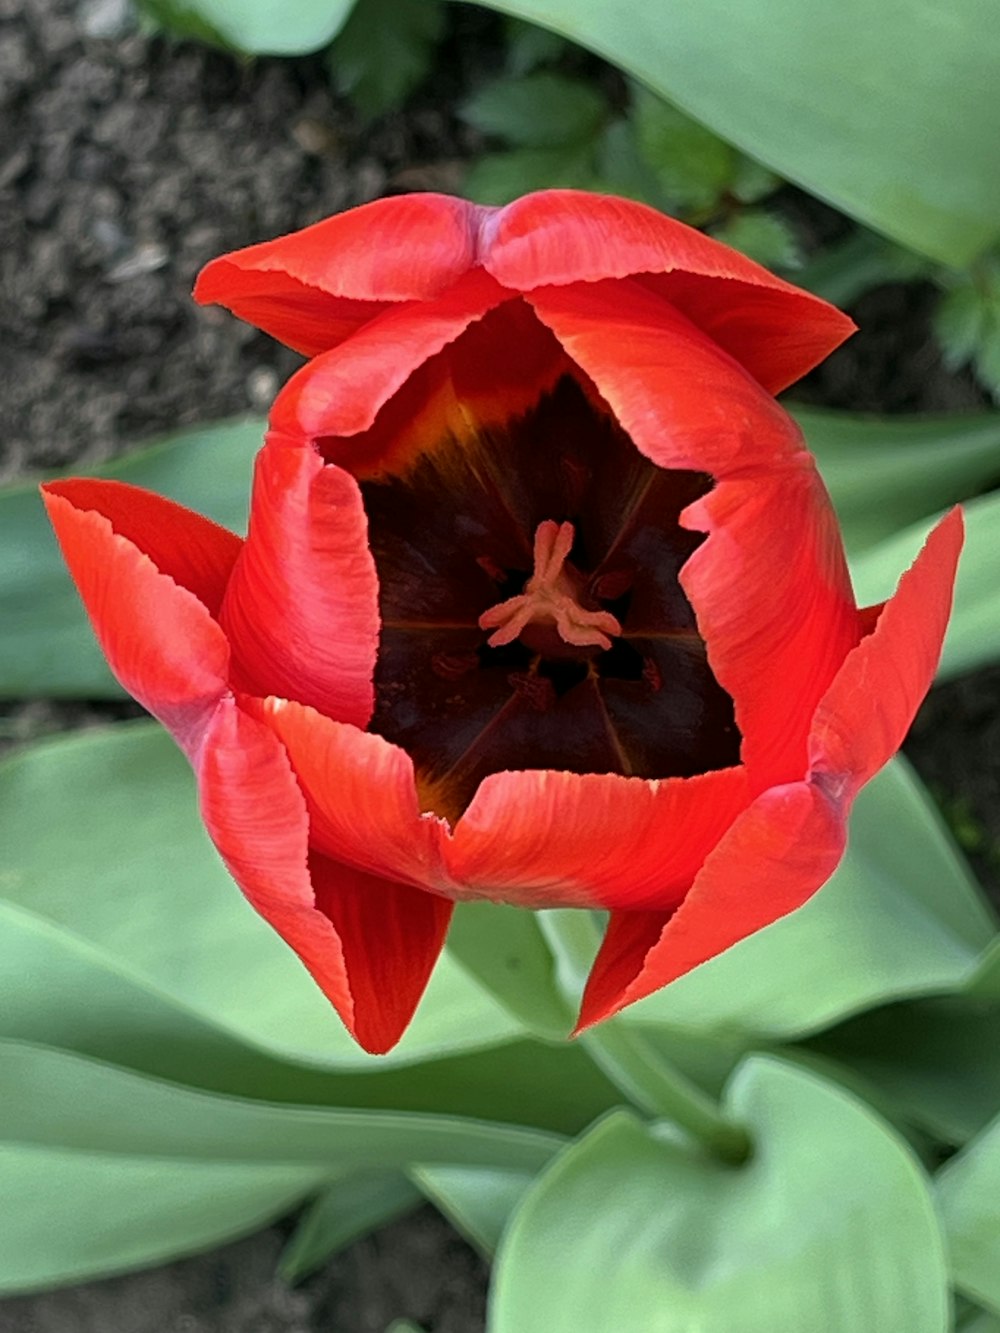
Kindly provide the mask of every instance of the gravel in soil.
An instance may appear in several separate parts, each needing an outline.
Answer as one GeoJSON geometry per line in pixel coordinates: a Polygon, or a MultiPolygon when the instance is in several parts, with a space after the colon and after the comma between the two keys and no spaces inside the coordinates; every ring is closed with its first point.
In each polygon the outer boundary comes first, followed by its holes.
{"type": "MultiPolygon", "coordinates": [[[[189,290],[202,263],[222,252],[284,232],[384,193],[414,188],[456,189],[463,159],[478,143],[447,111],[472,78],[496,61],[495,22],[468,6],[454,6],[452,32],[432,87],[405,110],[367,129],[331,94],[321,59],[238,61],[197,46],[150,38],[137,31],[126,0],[0,0],[0,368],[4,413],[0,482],[101,460],[149,436],[228,415],[263,411],[298,361],[295,355],[217,310],[195,308],[189,290]]],[[[482,1263],[434,1213],[425,1209],[351,1248],[293,1292],[271,1277],[287,1225],[161,1269],[0,1303],[2,1333],[380,1333],[394,1316],[412,1317],[432,1333],[474,1333],[482,1328],[485,1273],[482,1263]]],[[[946,374],[928,329],[932,290],[896,285],[868,293],[853,311],[863,331],[796,391],[811,401],[864,410],[958,410],[984,402],[970,379],[946,374]]],[[[951,813],[984,874],[998,884],[994,847],[1000,843],[1000,670],[936,690],[915,726],[909,750],[951,813]]],[[[35,701],[2,710],[0,744],[18,742],[67,726],[94,725],[134,713],[133,706],[35,701]]]]}

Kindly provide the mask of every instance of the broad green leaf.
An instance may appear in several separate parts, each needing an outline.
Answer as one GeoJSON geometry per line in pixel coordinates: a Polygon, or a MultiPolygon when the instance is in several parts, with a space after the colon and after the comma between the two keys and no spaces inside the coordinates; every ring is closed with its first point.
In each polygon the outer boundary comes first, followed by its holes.
{"type": "Polygon", "coordinates": [[[507,1221],[534,1178],[530,1173],[508,1170],[436,1165],[411,1168],[410,1175],[424,1195],[447,1217],[459,1232],[488,1259],[494,1254],[507,1221]]]}
{"type": "Polygon", "coordinates": [[[946,365],[953,369],[970,362],[981,384],[996,398],[1000,398],[1000,257],[990,256],[967,272],[946,278],[948,286],[935,313],[934,329],[942,348],[946,365]]]}
{"type": "Polygon", "coordinates": [[[969,870],[920,784],[902,759],[896,759],[861,792],[852,815],[848,853],[835,875],[803,908],[744,941],[628,1010],[635,1021],[665,1023],[668,1027],[788,1037],[814,1031],[881,1001],[959,988],[971,974],[994,933],[994,923],[969,870]]]}
{"type": "Polygon", "coordinates": [[[528,1192],[509,1223],[500,1248],[491,1301],[490,1333],[691,1333],[767,1333],[793,1329],[819,1333],[871,1333],[876,1329],[945,1333],[949,1326],[947,1276],[942,1241],[926,1179],[906,1146],[869,1108],[816,1076],[769,1058],[754,1058],[742,1065],[729,1086],[726,1109],[749,1130],[756,1149],[744,1167],[724,1167],[622,1112],[613,1114],[558,1156],[528,1192]]]}
{"type": "Polygon", "coordinates": [[[272,0],[141,0],[143,7],[167,28],[182,35],[213,36],[236,51],[252,55],[293,55],[313,52],[325,46],[341,29],[356,0],[284,0],[280,4],[272,0]]]}
{"type": "Polygon", "coordinates": [[[329,64],[338,90],[347,95],[367,118],[378,116],[398,106],[430,73],[437,45],[444,35],[445,18],[443,5],[437,0],[358,0],[329,52],[329,64]]]}
{"type": "MultiPolygon", "coordinates": [[[[1000,491],[964,503],[966,539],[959,567],[954,603],[937,679],[948,679],[996,660],[1000,655],[1000,542],[996,539],[1000,526],[1000,491]]],[[[860,604],[878,603],[892,594],[901,572],[913,562],[932,524],[923,520],[863,551],[852,563],[852,576],[860,604]]]]}
{"type": "Polygon", "coordinates": [[[376,1171],[349,1173],[332,1182],[321,1191],[301,1217],[280,1258],[278,1272],[283,1281],[294,1284],[309,1276],[341,1249],[398,1216],[410,1211],[421,1202],[422,1194],[401,1171],[376,1171]]]}
{"type": "MultiPolygon", "coordinates": [[[[896,418],[859,415],[788,404],[817,460],[838,512],[849,554],[857,555],[904,528],[980,491],[1000,479],[1000,413],[975,413],[940,417],[896,418]]],[[[893,571],[897,580],[905,565],[893,571]]]]}
{"type": "MultiPolygon", "coordinates": [[[[91,633],[75,590],[62,561],[35,485],[18,485],[0,494],[0,698],[30,695],[97,698],[120,697],[122,692],[111,676],[91,633]]],[[[252,461],[262,442],[265,425],[259,418],[185,431],[116,461],[86,468],[87,475],[111,477],[148,488],[195,509],[236,531],[244,531],[250,490],[252,461]]]]}
{"type": "Polygon", "coordinates": [[[938,1173],[935,1181],[938,1203],[948,1241],[953,1281],[962,1292],[1000,1317],[1000,1121],[999,1117],[957,1156],[949,1161],[938,1173]]]}
{"type": "Polygon", "coordinates": [[[542,71],[515,78],[500,79],[479,89],[463,103],[460,109],[461,118],[480,131],[521,148],[559,148],[593,140],[609,112],[607,101],[599,91],[582,81],[552,72],[542,71]]]}
{"type": "Polygon", "coordinates": [[[452,1115],[288,1104],[220,1095],[156,1079],[64,1051],[2,1039],[0,1048],[5,1094],[0,1105],[0,1145],[21,1145],[88,1153],[213,1162],[279,1163],[324,1167],[328,1175],[349,1170],[402,1168],[414,1162],[479,1165],[535,1172],[565,1141],[563,1137],[531,1128],[452,1115]]]}
{"type": "Polygon", "coordinates": [[[459,904],[448,935],[448,954],[458,962],[529,1031],[554,1040],[564,1040],[574,1025],[575,1016],[569,1009],[556,981],[554,959],[539,929],[536,914],[519,908],[484,901],[459,904]]]}
{"type": "Polygon", "coordinates": [[[361,1053],[343,1030],[328,1002],[278,936],[251,910],[221,864],[202,829],[189,767],[165,733],[151,724],[141,723],[41,744],[7,761],[0,771],[0,894],[10,905],[23,908],[93,946],[122,971],[190,1009],[218,1027],[280,1055],[344,1067],[380,1068],[507,1040],[522,1030],[445,955],[413,1026],[394,1055],[376,1060],[361,1053]]]}
{"type": "Polygon", "coordinates": [[[1000,1004],[961,996],[921,1000],[889,1006],[861,1016],[813,1039],[811,1048],[859,1073],[892,1102],[905,1119],[945,1143],[962,1144],[979,1132],[1000,1110],[1000,1004]]]}
{"type": "Polygon", "coordinates": [[[194,1161],[169,1161],[104,1153],[89,1153],[0,1144],[0,1292],[7,1294],[87,1279],[165,1261],[220,1244],[261,1227],[288,1210],[316,1186],[327,1172],[315,1166],[194,1161]]]}
{"type": "Polygon", "coordinates": [[[481,0],[494,8],[544,25],[593,50],[779,174],[910,247],[946,263],[964,265],[1000,234],[999,101],[995,95],[996,70],[1000,65],[1000,29],[990,0],[888,0],[874,8],[870,0],[844,0],[834,7],[819,0],[766,0],[734,6],[726,0],[626,0],[612,7],[603,0],[481,0]]]}

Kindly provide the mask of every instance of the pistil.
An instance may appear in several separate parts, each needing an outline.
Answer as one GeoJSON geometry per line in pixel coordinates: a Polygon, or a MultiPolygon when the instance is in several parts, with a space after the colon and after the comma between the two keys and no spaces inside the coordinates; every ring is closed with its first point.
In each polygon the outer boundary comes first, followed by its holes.
{"type": "Polygon", "coordinates": [[[521,638],[531,647],[532,627],[554,628],[560,641],[571,647],[609,649],[612,645],[611,636],[619,636],[623,630],[616,617],[607,611],[585,608],[579,599],[585,581],[567,560],[575,538],[573,523],[547,520],[539,524],[534,537],[534,570],[522,593],[490,608],[479,617],[480,628],[494,630],[487,641],[490,647],[500,647],[521,638]]]}

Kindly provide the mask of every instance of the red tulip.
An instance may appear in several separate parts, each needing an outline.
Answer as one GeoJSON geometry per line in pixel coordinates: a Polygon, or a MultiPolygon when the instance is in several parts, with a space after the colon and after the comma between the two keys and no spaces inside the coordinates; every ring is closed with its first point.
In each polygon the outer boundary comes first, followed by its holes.
{"type": "Polygon", "coordinates": [[[432,194],[384,200],[210,263],[195,289],[312,357],[279,395],[256,469],[247,541],[161,498],[115,482],[61,481],[44,489],[65,556],[116,676],[174,734],[195,767],[207,829],[247,898],[295,950],[366,1050],[386,1051],[407,1026],[440,951],[455,899],[610,909],[610,923],[582,1002],[581,1028],[617,1012],[806,902],[837,866],[854,794],[894,754],[929,684],[940,652],[963,532],[959,513],[944,519],[884,607],[856,608],[832,506],[797,428],[772,398],[848,335],[849,319],[712,240],[633,202],[552,190],[494,211],[432,194]]]}

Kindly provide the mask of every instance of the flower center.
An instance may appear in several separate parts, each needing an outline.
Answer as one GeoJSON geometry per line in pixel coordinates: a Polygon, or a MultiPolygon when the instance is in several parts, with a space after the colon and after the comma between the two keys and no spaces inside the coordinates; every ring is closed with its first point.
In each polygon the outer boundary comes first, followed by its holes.
{"type": "MultiPolygon", "coordinates": [[[[680,515],[713,484],[705,474],[659,469],[643,456],[593,391],[568,373],[505,421],[457,436],[406,404],[388,405],[373,430],[391,438],[408,429],[416,443],[398,448],[399,466],[360,479],[378,578],[381,625],[370,730],[407,749],[415,764],[422,808],[456,821],[485,777],[504,770],[538,769],[657,778],[698,774],[738,763],[740,740],[731,698],[716,681],[678,572],[705,537],[680,523],[680,515]]],[[[361,457],[367,443],[351,438],[350,447],[361,457]]],[[[489,364],[476,343],[475,367],[489,364]]]]}
{"type": "Polygon", "coordinates": [[[498,648],[520,639],[525,646],[546,657],[578,656],[574,649],[611,649],[611,635],[618,636],[623,632],[620,623],[610,612],[584,606],[580,601],[587,580],[567,561],[576,535],[572,523],[547,520],[539,524],[535,532],[533,554],[534,570],[522,593],[495,605],[480,615],[478,623],[481,628],[495,630],[487,640],[489,647],[498,648]]]}

